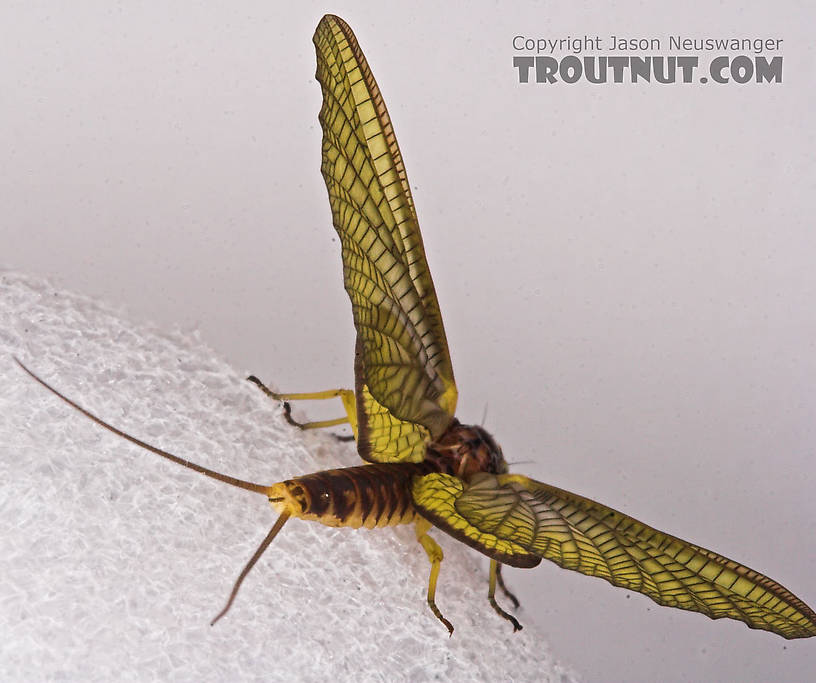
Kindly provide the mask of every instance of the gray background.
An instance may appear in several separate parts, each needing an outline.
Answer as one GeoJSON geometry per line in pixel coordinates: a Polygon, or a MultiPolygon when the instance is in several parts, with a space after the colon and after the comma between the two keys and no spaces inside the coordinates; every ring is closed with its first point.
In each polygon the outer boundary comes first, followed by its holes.
{"type": "MultiPolygon", "coordinates": [[[[487,424],[518,471],[589,496],[769,574],[812,604],[816,601],[814,534],[816,335],[814,256],[813,11],[803,3],[727,3],[697,11],[624,2],[602,11],[574,3],[379,4],[340,2],[328,7],[309,2],[283,12],[264,3],[228,3],[180,8],[79,3],[68,8],[4,4],[0,10],[0,266],[51,276],[56,283],[129,308],[134,317],[197,332],[241,372],[252,370],[286,391],[351,385],[353,333],[319,162],[318,92],[310,37],[322,13],[332,10],[351,23],[384,93],[403,152],[446,325],[460,393],[459,418],[487,424]],[[517,35],[767,36],[784,38],[785,84],[772,86],[517,85],[510,42],[517,35]]],[[[814,645],[749,631],[742,625],[669,610],[601,582],[546,566],[506,574],[525,604],[521,617],[541,624],[556,655],[592,680],[803,680],[812,670],[814,645]]]]}

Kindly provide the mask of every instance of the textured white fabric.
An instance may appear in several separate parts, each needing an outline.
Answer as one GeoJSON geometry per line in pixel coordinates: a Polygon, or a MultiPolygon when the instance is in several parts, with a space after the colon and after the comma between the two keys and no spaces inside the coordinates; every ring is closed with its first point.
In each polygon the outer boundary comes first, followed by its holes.
{"type": "Polygon", "coordinates": [[[352,447],[319,434],[298,432],[283,421],[280,408],[243,379],[248,372],[227,367],[193,332],[164,333],[130,323],[91,300],[56,290],[39,279],[8,273],[0,275],[0,580],[0,677],[4,680],[162,680],[421,681],[426,680],[569,681],[573,675],[556,665],[523,609],[518,616],[527,627],[517,634],[488,607],[486,566],[465,546],[441,537],[445,555],[436,601],[457,629],[451,639],[424,603],[429,564],[410,527],[372,531],[336,530],[296,520],[289,521],[248,578],[231,612],[213,628],[208,623],[222,606],[239,571],[276,518],[263,497],[215,482],[163,460],[99,428],[28,378],[11,360],[14,354],[54,386],[117,427],[171,452],[225,473],[264,484],[326,468],[360,463],[352,447]]]}

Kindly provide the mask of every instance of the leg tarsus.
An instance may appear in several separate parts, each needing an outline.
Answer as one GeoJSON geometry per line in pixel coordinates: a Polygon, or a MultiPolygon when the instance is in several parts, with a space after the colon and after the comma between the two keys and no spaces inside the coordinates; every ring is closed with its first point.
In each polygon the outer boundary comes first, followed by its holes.
{"type": "Polygon", "coordinates": [[[435,589],[441,562],[441,559],[432,563],[427,600],[429,607],[433,613],[443,624],[447,628],[449,633],[449,637],[452,637],[454,629],[453,625],[442,614],[435,602],[435,589]]]}
{"type": "Polygon", "coordinates": [[[520,603],[516,596],[507,588],[504,582],[502,574],[502,564],[498,562],[496,572],[497,583],[499,588],[502,592],[513,604],[514,609],[518,609],[520,607],[520,603]]]}
{"type": "Polygon", "coordinates": [[[494,610],[502,617],[507,620],[510,621],[513,626],[515,632],[522,630],[523,626],[519,623],[517,619],[508,613],[503,610],[498,604],[493,596],[489,596],[489,601],[494,610]]]}
{"type": "Polygon", "coordinates": [[[303,425],[292,418],[291,413],[291,405],[288,401],[284,401],[283,404],[284,417],[287,422],[291,425],[302,429],[303,425]]]}
{"type": "Polygon", "coordinates": [[[441,547],[427,534],[432,525],[426,520],[422,519],[416,523],[415,529],[417,539],[425,551],[431,564],[431,570],[429,581],[427,596],[427,602],[432,612],[445,626],[448,630],[451,637],[455,628],[442,614],[435,602],[435,597],[436,585],[441,564],[444,557],[441,547]]]}
{"type": "Polygon", "coordinates": [[[274,399],[276,398],[276,394],[266,387],[264,383],[260,379],[254,375],[249,375],[246,379],[251,382],[255,384],[269,397],[274,399]]]}
{"type": "Polygon", "coordinates": [[[499,615],[513,624],[514,632],[522,630],[522,626],[514,617],[503,610],[498,604],[495,599],[495,593],[497,578],[500,574],[500,564],[495,560],[491,560],[490,568],[489,591],[488,596],[489,602],[492,607],[499,615]]]}

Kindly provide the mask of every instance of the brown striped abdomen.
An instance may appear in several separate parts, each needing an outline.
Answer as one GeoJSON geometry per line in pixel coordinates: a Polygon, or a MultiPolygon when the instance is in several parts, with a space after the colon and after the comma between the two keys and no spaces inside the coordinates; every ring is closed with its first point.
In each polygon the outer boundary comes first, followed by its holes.
{"type": "Polygon", "coordinates": [[[414,522],[416,515],[411,498],[410,487],[412,477],[437,471],[437,467],[430,462],[414,463],[374,464],[323,471],[284,481],[270,487],[269,501],[280,512],[288,511],[291,516],[318,522],[330,526],[364,527],[369,528],[389,526],[414,522]]]}

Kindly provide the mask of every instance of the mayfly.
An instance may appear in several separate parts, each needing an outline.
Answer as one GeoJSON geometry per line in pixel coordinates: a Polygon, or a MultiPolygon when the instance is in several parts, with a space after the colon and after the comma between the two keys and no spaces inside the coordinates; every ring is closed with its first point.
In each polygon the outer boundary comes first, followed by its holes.
{"type": "Polygon", "coordinates": [[[522,626],[494,599],[497,585],[515,602],[501,581],[501,566],[534,567],[543,557],[569,569],[642,593],[661,605],[699,612],[713,619],[727,617],[790,639],[816,636],[816,614],[802,601],[774,580],[723,556],[654,529],[626,515],[591,500],[521,475],[510,474],[500,447],[482,427],[464,425],[455,418],[457,390],[440,312],[425,254],[402,157],[382,95],[352,31],[342,19],[327,14],[316,28],[317,73],[324,97],[319,117],[323,132],[321,171],[326,183],[334,224],[341,241],[345,288],[351,300],[356,339],[354,368],[355,388],[302,394],[276,394],[251,377],[272,397],[281,400],[341,398],[346,414],[341,418],[299,425],[306,429],[349,423],[364,465],[315,473],[266,486],[224,475],[165,452],[110,426],[26,370],[31,376],[98,424],[158,455],[223,482],[264,495],[279,513],[277,521],[238,577],[226,605],[213,622],[229,610],[245,576],[291,516],[329,525],[370,528],[412,523],[431,564],[427,598],[431,611],[453,633],[453,627],[436,606],[435,591],[443,553],[429,533],[435,526],[490,558],[488,597],[491,607],[517,630],[522,626]]]}

